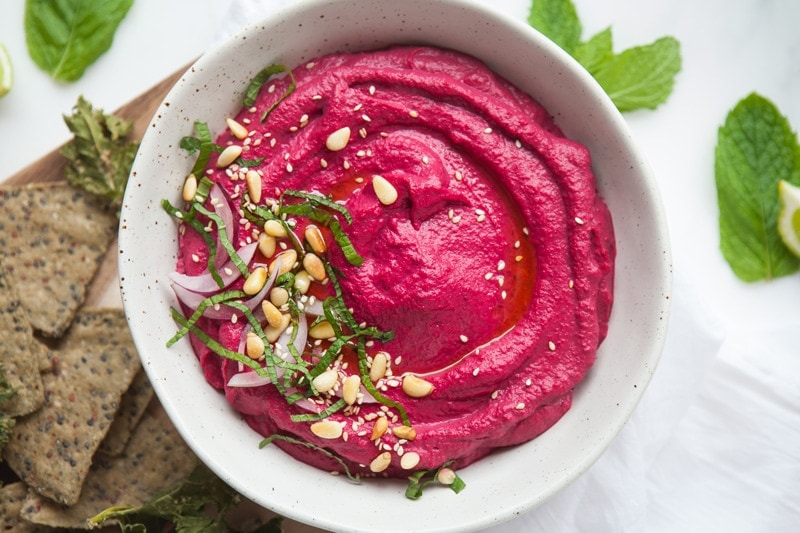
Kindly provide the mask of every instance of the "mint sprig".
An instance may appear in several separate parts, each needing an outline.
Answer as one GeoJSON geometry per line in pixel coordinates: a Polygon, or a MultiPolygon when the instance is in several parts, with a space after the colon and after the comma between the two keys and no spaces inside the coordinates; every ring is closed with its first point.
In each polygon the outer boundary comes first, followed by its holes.
{"type": "Polygon", "coordinates": [[[528,23],[549,38],[574,57],[596,80],[622,113],[644,108],[653,109],[664,103],[672,92],[675,78],[681,69],[680,43],[672,37],[662,37],[648,45],[632,47],[619,53],[613,53],[613,36],[610,28],[603,30],[586,41],[581,41],[582,26],[574,6],[571,0],[534,0],[530,9],[528,23]]]}
{"type": "Polygon", "coordinates": [[[715,156],[715,178],[718,197],[720,240],[721,251],[737,277],[748,282],[771,279],[794,273],[800,268],[800,262],[783,243],[777,230],[777,222],[780,206],[778,194],[778,181],[783,180],[800,186],[800,145],[788,121],[772,102],[753,92],[743,99],[729,112],[723,125],[719,130],[715,156]]]}

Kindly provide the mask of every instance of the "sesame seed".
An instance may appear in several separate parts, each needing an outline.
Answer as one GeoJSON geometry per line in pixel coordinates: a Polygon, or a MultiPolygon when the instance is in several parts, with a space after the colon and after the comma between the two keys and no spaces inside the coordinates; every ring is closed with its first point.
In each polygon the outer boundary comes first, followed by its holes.
{"type": "Polygon", "coordinates": [[[526,407],[525,406],[524,402],[520,402],[516,404],[515,409],[518,410],[522,410],[526,407]]]}
{"type": "Polygon", "coordinates": [[[326,160],[323,158],[321,158],[320,161],[320,166],[323,168],[327,168],[328,164],[326,160]]]}
{"type": "Polygon", "coordinates": [[[363,128],[363,127],[359,129],[359,136],[362,138],[366,138],[367,134],[367,132],[366,128],[363,128]]]}
{"type": "Polygon", "coordinates": [[[313,95],[311,98],[312,100],[317,101],[322,99],[322,96],[317,94],[318,95],[313,95]]]}
{"type": "Polygon", "coordinates": [[[568,285],[571,290],[574,286],[574,282],[573,280],[569,280],[569,281],[568,285]]]}
{"type": "Polygon", "coordinates": [[[527,227],[523,227],[522,230],[523,234],[528,235],[529,235],[529,231],[527,227]]]}
{"type": "Polygon", "coordinates": [[[551,351],[555,351],[556,347],[555,343],[553,341],[549,341],[548,343],[548,347],[551,351]]]}
{"type": "Polygon", "coordinates": [[[409,116],[413,118],[417,118],[419,117],[419,113],[416,111],[415,110],[411,110],[410,112],[409,110],[409,116]]]}
{"type": "Polygon", "coordinates": [[[467,336],[462,334],[462,335],[459,336],[460,341],[463,343],[464,343],[468,342],[468,338],[467,336]]]}
{"type": "Polygon", "coordinates": [[[293,133],[299,130],[297,126],[291,126],[289,129],[289,131],[293,133]]]}
{"type": "Polygon", "coordinates": [[[515,142],[515,146],[518,148],[522,148],[522,144],[520,140],[518,138],[515,142]]]}
{"type": "Polygon", "coordinates": [[[580,225],[584,224],[584,222],[581,218],[576,216],[574,219],[575,222],[580,225]]]}
{"type": "Polygon", "coordinates": [[[484,277],[487,281],[488,280],[492,279],[493,275],[494,275],[493,272],[487,272],[484,277]]]}
{"type": "Polygon", "coordinates": [[[486,215],[482,214],[476,217],[476,219],[478,222],[482,222],[486,219],[486,215]]]}
{"type": "Polygon", "coordinates": [[[350,169],[350,165],[349,161],[345,160],[343,163],[343,168],[346,170],[350,169]]]}
{"type": "Polygon", "coordinates": [[[306,64],[306,68],[308,69],[312,69],[315,65],[315,63],[313,62],[309,62],[306,64]]]}
{"type": "Polygon", "coordinates": [[[362,120],[366,122],[371,122],[371,118],[367,115],[366,114],[362,114],[361,117],[362,120]]]}
{"type": "Polygon", "coordinates": [[[429,163],[429,159],[428,156],[423,156],[422,158],[422,162],[425,164],[427,164],[429,163]]]}
{"type": "Polygon", "coordinates": [[[292,167],[291,163],[287,163],[286,166],[286,171],[290,173],[293,171],[293,165],[292,167]]]}
{"type": "Polygon", "coordinates": [[[376,89],[374,85],[369,87],[369,93],[370,95],[374,95],[376,91],[376,89]]]}
{"type": "Polygon", "coordinates": [[[529,387],[532,385],[532,381],[529,377],[528,379],[526,379],[525,384],[528,388],[529,387]]]}
{"type": "Polygon", "coordinates": [[[520,248],[521,243],[518,239],[514,244],[514,248],[520,248]]]}
{"type": "Polygon", "coordinates": [[[504,301],[507,297],[507,293],[505,290],[501,292],[501,297],[504,301]]]}
{"type": "Polygon", "coordinates": [[[461,222],[460,221],[462,217],[459,215],[452,217],[452,222],[455,223],[461,222]]]}
{"type": "Polygon", "coordinates": [[[506,265],[505,266],[505,261],[501,260],[499,260],[497,266],[497,270],[500,271],[504,269],[506,265]]]}
{"type": "Polygon", "coordinates": [[[472,374],[473,376],[477,376],[479,373],[481,368],[477,367],[473,370],[472,374]]]}
{"type": "Polygon", "coordinates": [[[456,180],[460,181],[463,179],[463,175],[462,172],[457,170],[456,172],[455,170],[454,176],[456,180]]]}
{"type": "Polygon", "coordinates": [[[192,261],[196,263],[200,261],[200,259],[198,255],[196,254],[192,254],[191,259],[192,257],[192,261]]]}
{"type": "Polygon", "coordinates": [[[483,130],[483,133],[487,134],[491,134],[492,132],[492,128],[488,127],[483,130]]]}
{"type": "Polygon", "coordinates": [[[500,392],[496,390],[491,393],[491,399],[496,399],[498,397],[499,393],[500,392]]]}

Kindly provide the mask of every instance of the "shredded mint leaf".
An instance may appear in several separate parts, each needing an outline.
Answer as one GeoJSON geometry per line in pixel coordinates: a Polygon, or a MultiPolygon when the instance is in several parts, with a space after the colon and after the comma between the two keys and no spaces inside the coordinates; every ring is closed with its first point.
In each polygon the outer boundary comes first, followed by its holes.
{"type": "MultiPolygon", "coordinates": [[[[95,526],[100,526],[109,521],[118,521],[123,532],[138,532],[174,530],[182,533],[205,532],[217,532],[222,533],[234,531],[225,520],[227,513],[243,500],[241,496],[223,482],[204,466],[200,465],[186,479],[155,495],[141,506],[135,507],[112,507],[90,519],[90,523],[95,526]]],[[[257,531],[280,533],[279,521],[270,521],[257,531]]]]}
{"type": "Polygon", "coordinates": [[[138,147],[138,142],[126,140],[132,128],[132,124],[112,115],[105,114],[99,109],[95,110],[81,95],[72,111],[72,115],[64,115],[64,121],[75,137],[61,148],[61,153],[67,160],[65,171],[66,179],[71,185],[104,199],[109,207],[119,213],[128,178],[138,147]]]}
{"type": "MultiPolygon", "coordinates": [[[[419,499],[422,495],[424,489],[429,485],[437,481],[437,478],[440,471],[451,466],[454,461],[448,461],[440,467],[436,469],[418,471],[409,476],[409,482],[405,494],[406,497],[413,500],[419,499]]],[[[449,486],[454,493],[459,493],[466,487],[466,483],[455,473],[455,480],[449,486]]]]}
{"type": "Polygon", "coordinates": [[[24,19],[24,25],[28,52],[34,62],[56,80],[70,82],[77,80],[83,75],[86,69],[111,47],[116,30],[132,5],[133,0],[26,0],[24,19]]]}
{"type": "Polygon", "coordinates": [[[535,0],[530,9],[528,21],[530,25],[537,29],[571,55],[579,45],[582,32],[582,26],[574,6],[571,0],[535,0]]]}
{"type": "Polygon", "coordinates": [[[626,112],[645,108],[654,109],[667,100],[673,89],[675,76],[681,71],[680,43],[672,37],[663,37],[649,45],[633,47],[611,57],[597,66],[595,71],[590,71],[598,82],[621,112],[626,112]]]}
{"type": "Polygon", "coordinates": [[[243,107],[248,108],[254,105],[261,89],[268,79],[277,74],[284,72],[288,72],[289,69],[285,66],[276,64],[266,67],[257,73],[251,81],[246,90],[244,99],[243,100],[243,107]]]}
{"type": "Polygon", "coordinates": [[[754,92],[739,102],[727,116],[725,123],[719,130],[715,156],[715,177],[719,208],[720,245],[723,255],[737,276],[745,281],[767,280],[797,272],[800,262],[784,245],[777,231],[777,220],[780,208],[776,185],[781,179],[800,185],[800,147],[788,121],[772,102],[754,92]]]}
{"type": "Polygon", "coordinates": [[[263,448],[270,444],[276,440],[279,440],[298,445],[303,446],[316,451],[338,462],[343,468],[344,472],[350,481],[356,483],[360,483],[360,478],[352,474],[347,465],[340,457],[327,450],[316,445],[293,437],[279,434],[274,434],[260,441],[259,448],[263,448]]]}
{"type": "Polygon", "coordinates": [[[613,51],[613,38],[611,29],[607,28],[586,41],[581,41],[582,28],[573,4],[571,0],[534,0],[529,11],[529,23],[569,53],[594,77],[622,113],[644,108],[653,109],[665,102],[673,90],[674,79],[681,69],[680,43],[672,37],[663,37],[648,45],[632,47],[615,55],[613,51]]]}

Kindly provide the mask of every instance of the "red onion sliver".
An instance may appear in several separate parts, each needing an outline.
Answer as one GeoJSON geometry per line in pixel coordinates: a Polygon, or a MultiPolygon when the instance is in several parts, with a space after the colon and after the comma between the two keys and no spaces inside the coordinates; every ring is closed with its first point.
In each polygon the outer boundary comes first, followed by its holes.
{"type": "MultiPolygon", "coordinates": [[[[207,295],[217,292],[221,289],[209,271],[204,273],[199,275],[193,276],[172,272],[169,275],[170,280],[184,288],[190,291],[207,295]]],[[[223,288],[227,287],[237,279],[241,277],[241,273],[232,261],[228,261],[222,268],[218,269],[220,276],[223,281],[223,288]]],[[[239,249],[237,253],[242,260],[246,263],[250,262],[254,256],[257,248],[257,241],[239,249]]]]}
{"type": "Polygon", "coordinates": [[[228,387],[235,387],[239,388],[250,387],[258,387],[271,384],[271,381],[269,377],[260,376],[259,374],[254,371],[246,371],[234,375],[230,378],[227,384],[228,387]]]}

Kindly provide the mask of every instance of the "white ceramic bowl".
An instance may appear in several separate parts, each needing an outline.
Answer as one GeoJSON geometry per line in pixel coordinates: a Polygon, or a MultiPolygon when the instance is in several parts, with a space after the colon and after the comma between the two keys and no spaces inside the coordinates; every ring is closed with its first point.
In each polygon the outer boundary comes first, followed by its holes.
{"type": "Polygon", "coordinates": [[[143,139],[124,201],[119,242],[119,269],[125,310],[142,360],[162,405],[191,448],[221,478],[250,499],[285,516],[323,528],[338,531],[462,531],[483,528],[517,516],[547,499],[583,473],[601,454],[628,419],[655,370],[665,336],[671,280],[670,250],[659,194],[649,168],[635,147],[625,122],[595,82],[572,59],[522,21],[513,20],[482,7],[453,0],[320,0],[299,3],[251,26],[199,60],[170,91],[143,139]],[[618,244],[615,301],[608,334],[592,370],[576,390],[572,408],[553,428],[529,443],[496,453],[459,472],[469,486],[458,495],[446,490],[428,490],[418,502],[404,498],[404,481],[380,481],[355,485],[294,460],[276,447],[258,448],[260,439],[206,382],[187,341],[168,349],[164,345],[177,329],[168,311],[175,301],[166,276],[174,268],[177,247],[175,225],[159,205],[162,197],[178,203],[182,183],[193,162],[178,146],[179,138],[191,133],[194,120],[208,121],[212,131],[222,131],[225,117],[236,111],[242,89],[261,67],[274,62],[293,66],[328,52],[374,49],[397,43],[422,43],[459,50],[475,56],[545,105],[568,136],[590,147],[600,190],[613,215],[618,244]]]}

